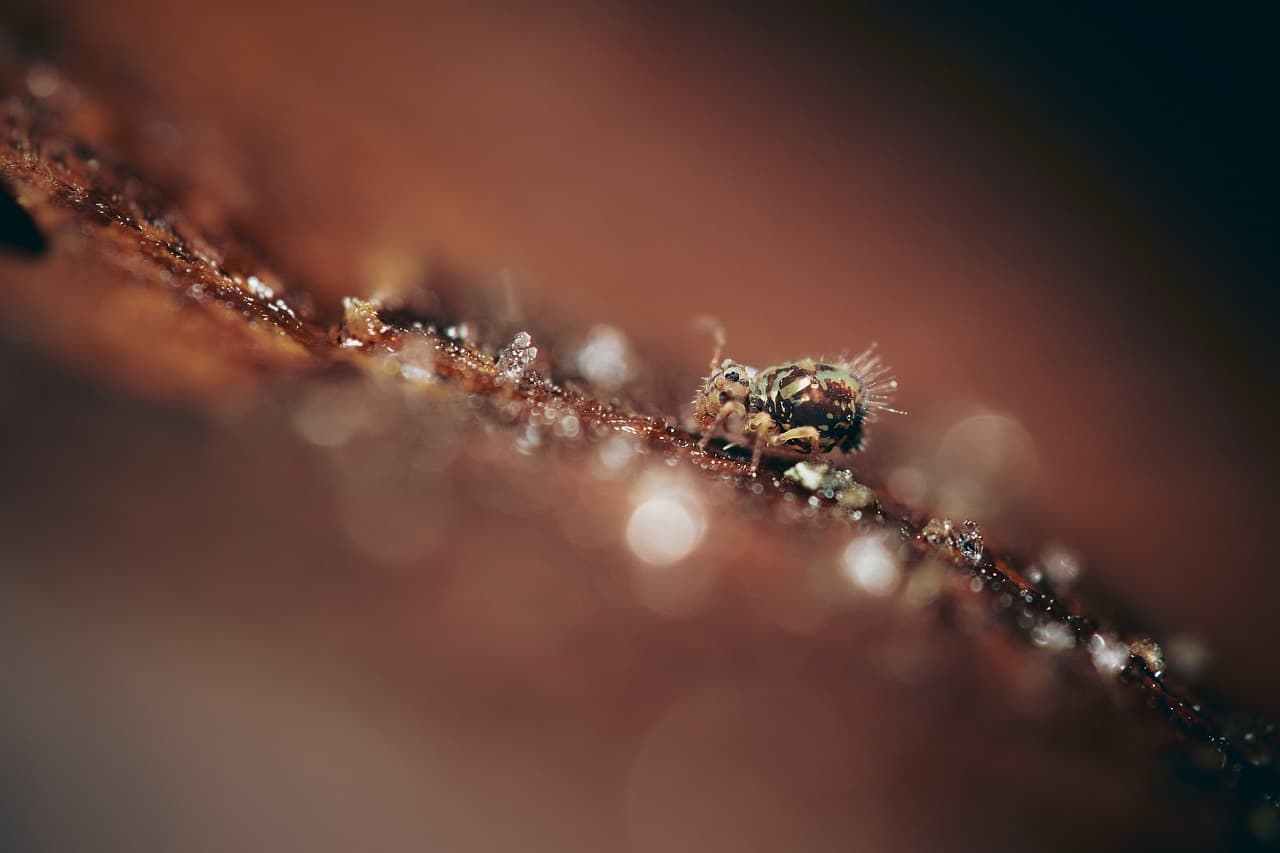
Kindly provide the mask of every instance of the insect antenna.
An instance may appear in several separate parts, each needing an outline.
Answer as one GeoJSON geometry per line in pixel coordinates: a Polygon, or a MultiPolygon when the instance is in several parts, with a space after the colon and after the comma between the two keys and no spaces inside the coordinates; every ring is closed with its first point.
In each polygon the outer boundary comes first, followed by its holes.
{"type": "Polygon", "coordinates": [[[693,325],[698,331],[708,333],[712,336],[714,344],[713,354],[710,363],[710,368],[713,372],[719,368],[727,340],[727,335],[723,325],[715,318],[708,315],[700,315],[694,319],[693,325]]]}

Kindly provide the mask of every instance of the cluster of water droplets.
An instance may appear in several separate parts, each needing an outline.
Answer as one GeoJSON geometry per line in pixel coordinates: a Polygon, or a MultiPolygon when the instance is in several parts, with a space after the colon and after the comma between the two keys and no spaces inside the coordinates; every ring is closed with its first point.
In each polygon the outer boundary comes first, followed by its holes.
{"type": "Polygon", "coordinates": [[[531,335],[526,331],[522,331],[515,335],[512,341],[500,351],[495,362],[495,368],[497,376],[506,382],[517,383],[524,378],[526,372],[537,357],[538,353],[537,347],[533,346],[531,335]]]}
{"type": "Polygon", "coordinates": [[[935,518],[926,523],[920,532],[924,539],[932,544],[952,549],[961,555],[968,564],[976,567],[982,562],[985,551],[983,537],[980,526],[972,520],[966,520],[957,526],[948,518],[935,518]]]}

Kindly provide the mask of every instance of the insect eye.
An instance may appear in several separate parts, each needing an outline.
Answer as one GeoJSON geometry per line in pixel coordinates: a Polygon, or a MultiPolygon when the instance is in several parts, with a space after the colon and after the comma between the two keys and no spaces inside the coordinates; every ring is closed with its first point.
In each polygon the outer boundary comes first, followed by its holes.
{"type": "Polygon", "coordinates": [[[740,374],[736,371],[730,371],[725,374],[725,378],[732,382],[736,382],[740,381],[740,374]]]}

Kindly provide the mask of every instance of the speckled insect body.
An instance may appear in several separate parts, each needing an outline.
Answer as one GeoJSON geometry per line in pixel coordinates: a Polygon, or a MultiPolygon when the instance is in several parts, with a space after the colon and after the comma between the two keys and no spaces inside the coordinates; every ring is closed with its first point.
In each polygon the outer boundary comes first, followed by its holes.
{"type": "Polygon", "coordinates": [[[722,431],[737,440],[748,437],[754,446],[752,468],[758,468],[765,447],[789,449],[808,456],[836,451],[853,452],[863,447],[866,425],[878,411],[896,411],[887,405],[897,382],[885,376],[887,370],[870,349],[853,360],[829,363],[807,358],[759,370],[730,359],[713,358],[711,374],[705,378],[694,400],[694,415],[702,434],[700,445],[705,447],[714,435],[722,431]]]}
{"type": "Polygon", "coordinates": [[[805,454],[825,453],[834,450],[857,451],[862,445],[862,428],[867,412],[867,401],[862,380],[843,367],[805,359],[759,371],[753,383],[750,409],[767,415],[781,433],[791,431],[798,433],[785,441],[787,445],[805,454]]]}

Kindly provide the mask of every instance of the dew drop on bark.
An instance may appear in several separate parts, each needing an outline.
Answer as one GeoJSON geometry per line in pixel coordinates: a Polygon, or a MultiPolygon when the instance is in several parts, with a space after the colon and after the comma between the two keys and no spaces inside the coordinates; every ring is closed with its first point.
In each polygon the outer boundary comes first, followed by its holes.
{"type": "Polygon", "coordinates": [[[521,331],[513,339],[511,343],[500,352],[496,362],[496,371],[499,378],[508,382],[518,383],[524,376],[528,368],[537,357],[538,349],[532,345],[532,340],[529,332],[521,331]]]}

